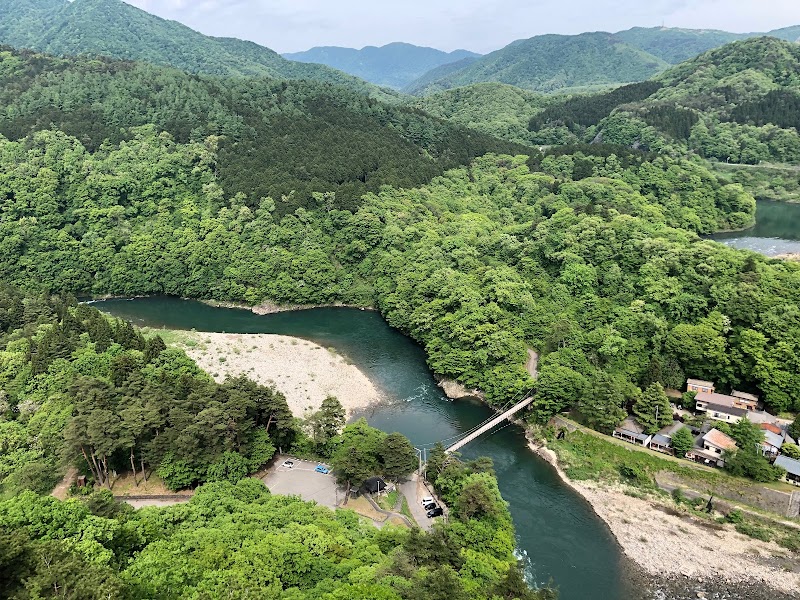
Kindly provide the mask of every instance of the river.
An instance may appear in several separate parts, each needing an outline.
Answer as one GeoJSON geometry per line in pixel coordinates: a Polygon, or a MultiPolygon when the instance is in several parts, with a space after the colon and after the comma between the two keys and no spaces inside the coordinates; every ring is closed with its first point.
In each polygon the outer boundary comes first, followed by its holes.
{"type": "MultiPolygon", "coordinates": [[[[333,347],[365,372],[386,395],[387,401],[371,408],[363,414],[371,424],[387,432],[400,431],[419,447],[452,437],[473,427],[493,413],[478,401],[449,401],[442,393],[427,366],[423,350],[411,340],[388,326],[378,313],[354,309],[327,308],[259,316],[247,310],[216,308],[198,302],[167,298],[143,298],[132,300],[112,300],[94,304],[100,309],[140,325],[230,333],[271,333],[305,338],[326,347],[333,347]]],[[[549,465],[529,451],[522,429],[508,423],[466,446],[461,452],[467,459],[486,455],[493,459],[501,491],[510,508],[518,536],[518,548],[526,563],[529,578],[539,585],[552,581],[559,588],[561,600],[634,600],[642,597],[632,592],[625,561],[613,536],[584,500],[563,483],[549,465]]]]}
{"type": "Polygon", "coordinates": [[[771,257],[783,254],[800,253],[800,204],[766,200],[758,200],[757,204],[756,225],[748,230],[713,234],[710,238],[735,248],[752,250],[771,257]]]}

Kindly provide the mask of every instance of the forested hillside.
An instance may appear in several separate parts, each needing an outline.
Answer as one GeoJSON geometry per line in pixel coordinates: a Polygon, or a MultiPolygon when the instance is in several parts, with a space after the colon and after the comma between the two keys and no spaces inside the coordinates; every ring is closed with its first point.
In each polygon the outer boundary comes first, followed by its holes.
{"type": "Polygon", "coordinates": [[[155,64],[171,66],[189,72],[225,76],[263,76],[292,80],[313,80],[341,85],[384,99],[391,99],[391,95],[354,77],[326,66],[306,64],[287,60],[268,48],[246,41],[205,36],[179,23],[162,19],[118,0],[3,0],[0,4],[0,43],[56,55],[88,54],[143,61],[155,64]]]}
{"type": "Polygon", "coordinates": [[[533,145],[605,143],[681,156],[692,150],[702,157],[725,162],[751,164],[763,161],[794,163],[800,162],[800,137],[796,134],[800,123],[800,46],[773,38],[754,38],[730,44],[678,65],[650,80],[626,85],[601,93],[556,97],[543,97],[506,87],[483,84],[441,92],[415,101],[412,105],[486,133],[533,145]],[[520,130],[522,121],[527,121],[527,131],[520,130]]]}
{"type": "Polygon", "coordinates": [[[772,261],[699,240],[696,233],[746,226],[753,221],[754,200],[738,186],[723,186],[698,163],[632,154],[626,158],[574,155],[546,156],[532,174],[522,158],[484,158],[416,190],[383,189],[379,195],[367,195],[358,211],[341,211],[320,195],[318,206],[281,216],[270,199],[253,209],[226,193],[214,177],[215,154],[205,144],[178,145],[151,129],[143,129],[136,139],[89,154],[74,140],[50,131],[3,146],[4,199],[0,250],[6,258],[0,278],[20,285],[94,293],[167,294],[257,303],[266,298],[280,302],[376,304],[390,322],[423,343],[433,370],[484,390],[499,402],[532,385],[523,367],[527,344],[543,350],[542,381],[558,372],[573,379],[569,403],[581,403],[583,392],[610,386],[615,402],[634,399],[638,389],[654,380],[675,387],[687,373],[759,391],[777,411],[796,405],[800,393],[794,360],[798,329],[791,316],[798,298],[800,266],[772,261]]]}
{"type": "Polygon", "coordinates": [[[409,86],[417,96],[474,83],[491,81],[513,85],[527,90],[543,92],[553,92],[570,88],[589,88],[593,86],[604,86],[645,80],[669,67],[668,63],[635,47],[626,44],[609,33],[598,32],[581,34],[576,36],[544,35],[514,42],[502,49],[480,58],[459,70],[432,81],[424,86],[414,83],[409,86]]]}
{"type": "Polygon", "coordinates": [[[445,119],[484,133],[522,144],[531,144],[535,137],[528,127],[530,116],[537,113],[550,104],[557,103],[551,97],[526,91],[514,86],[497,83],[479,83],[433,94],[408,101],[407,105],[422,110],[431,115],[445,119]]]}
{"type": "MultiPolygon", "coordinates": [[[[440,479],[448,483],[444,497],[451,509],[449,522],[429,534],[389,526],[381,530],[362,523],[355,513],[328,509],[293,497],[272,496],[260,480],[246,478],[272,458],[277,443],[289,448],[301,433],[281,394],[240,377],[217,385],[180,351],[167,349],[160,337],[145,338],[134,327],[66,297],[26,296],[11,288],[0,289],[0,568],[0,595],[5,598],[217,598],[221,596],[310,598],[442,600],[497,597],[536,600],[553,597],[547,589],[537,593],[528,588],[514,556],[514,527],[488,462],[464,464],[452,460],[440,479]],[[109,488],[116,472],[128,471],[138,482],[156,472],[173,490],[211,481],[197,490],[189,504],[136,511],[115,501],[109,488]],[[73,465],[87,474],[96,487],[74,488],[74,497],[62,502],[48,495],[65,467],[73,465]]],[[[347,430],[362,427],[361,421],[345,429],[341,446],[348,447],[347,430]]],[[[400,435],[371,431],[385,439],[400,435]]]]}
{"type": "Polygon", "coordinates": [[[593,87],[606,87],[645,80],[667,67],[695,57],[707,51],[737,40],[768,36],[792,42],[800,40],[800,25],[763,33],[740,34],[714,30],[699,30],[661,27],[653,28],[636,27],[615,33],[596,32],[569,36],[544,35],[517,41],[484,57],[433,69],[408,85],[403,91],[416,95],[427,95],[460,86],[483,82],[502,82],[529,90],[547,93],[567,90],[588,91],[593,87]]]}
{"type": "Polygon", "coordinates": [[[129,128],[153,123],[180,142],[203,141],[212,150],[219,148],[213,167],[227,194],[243,194],[243,203],[255,210],[266,196],[275,200],[279,214],[314,205],[313,193],[334,193],[326,201],[338,207],[355,207],[363,193],[378,190],[382,185],[411,186],[422,184],[446,170],[487,152],[520,152],[523,147],[426,115],[421,111],[387,105],[339,86],[309,82],[291,82],[266,79],[217,79],[139,63],[82,58],[60,59],[6,49],[0,52],[0,133],[13,140],[53,126],[79,139],[88,150],[98,150],[106,140],[113,144],[136,136],[129,128]]]}
{"type": "Polygon", "coordinates": [[[12,288],[0,291],[2,311],[0,338],[0,488],[5,496],[26,489],[42,493],[51,491],[65,463],[80,464],[99,486],[111,485],[111,472],[131,471],[141,479],[147,471],[157,472],[171,489],[181,489],[206,481],[237,480],[258,469],[272,458],[278,444],[289,446],[295,437],[292,415],[282,394],[244,379],[229,380],[223,385],[216,384],[182,352],[167,348],[159,336],[146,339],[128,323],[109,319],[96,310],[62,297],[27,297],[12,288]]]}
{"type": "Polygon", "coordinates": [[[324,64],[378,85],[400,89],[417,79],[432,69],[467,58],[480,56],[467,50],[456,50],[448,53],[432,48],[416,46],[411,44],[396,42],[379,47],[369,46],[359,49],[336,47],[316,47],[306,51],[283,54],[285,58],[293,61],[324,64]]]}

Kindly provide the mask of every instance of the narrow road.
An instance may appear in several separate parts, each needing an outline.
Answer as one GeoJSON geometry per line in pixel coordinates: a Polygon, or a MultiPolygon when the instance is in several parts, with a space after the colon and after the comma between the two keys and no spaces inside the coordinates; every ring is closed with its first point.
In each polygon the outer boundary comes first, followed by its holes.
{"type": "Polygon", "coordinates": [[[419,480],[418,474],[413,473],[410,480],[404,482],[397,487],[405,497],[415,521],[416,521],[420,528],[426,531],[430,531],[433,520],[427,517],[427,513],[419,501],[424,497],[430,495],[427,489],[419,480]]]}
{"type": "Polygon", "coordinates": [[[534,350],[529,348],[527,351],[528,353],[528,359],[526,363],[526,369],[532,378],[532,379],[536,380],[538,376],[538,370],[539,354],[534,350]]]}

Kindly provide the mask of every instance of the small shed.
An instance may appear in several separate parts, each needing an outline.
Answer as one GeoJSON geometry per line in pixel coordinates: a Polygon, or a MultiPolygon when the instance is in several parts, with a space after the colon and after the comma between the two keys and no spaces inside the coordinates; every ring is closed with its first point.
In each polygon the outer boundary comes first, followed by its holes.
{"type": "Polygon", "coordinates": [[[363,487],[367,492],[372,494],[377,493],[384,491],[387,487],[386,482],[380,477],[371,477],[364,482],[363,487]]]}

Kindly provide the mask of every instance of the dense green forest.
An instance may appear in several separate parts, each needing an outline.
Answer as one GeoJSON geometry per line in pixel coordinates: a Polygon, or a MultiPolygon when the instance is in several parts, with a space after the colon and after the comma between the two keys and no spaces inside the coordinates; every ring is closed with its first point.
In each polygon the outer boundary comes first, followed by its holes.
{"type": "Polygon", "coordinates": [[[0,595],[5,598],[218,598],[224,589],[226,597],[246,598],[415,599],[487,598],[540,600],[553,597],[549,590],[530,591],[514,555],[514,527],[488,460],[481,460],[451,472],[444,498],[452,508],[449,521],[430,533],[364,525],[354,513],[331,510],[297,498],[272,496],[260,481],[246,477],[271,459],[278,444],[332,449],[335,474],[355,487],[375,473],[399,478],[416,468],[416,455],[408,440],[399,434],[385,434],[358,420],[339,434],[345,415],[337,401],[329,397],[310,422],[315,433],[307,439],[281,394],[240,377],[217,385],[180,351],[167,349],[159,336],[146,338],[127,322],[109,318],[89,306],[56,295],[25,296],[11,287],[0,290],[0,529],[0,595]],[[111,481],[118,470],[141,480],[156,471],[173,490],[204,482],[187,505],[134,511],[111,496],[111,481]],[[95,485],[63,502],[47,495],[69,463],[80,467],[95,485]]]}
{"type": "Polygon", "coordinates": [[[362,523],[354,512],[329,509],[294,497],[274,496],[256,479],[211,483],[199,487],[189,503],[168,508],[148,508],[136,511],[115,502],[107,490],[63,502],[28,491],[0,503],[0,596],[22,600],[55,597],[94,600],[111,598],[162,599],[261,598],[347,600],[465,600],[475,598],[542,600],[555,597],[550,591],[530,591],[514,558],[514,529],[492,473],[478,472],[464,475],[449,489],[448,499],[453,507],[450,521],[428,533],[389,526],[381,529],[362,523]]]}
{"type": "Polygon", "coordinates": [[[138,63],[88,59],[60,59],[6,49],[0,51],[0,134],[15,140],[41,129],[55,127],[78,138],[85,147],[96,151],[107,141],[115,144],[136,135],[129,128],[153,123],[180,142],[203,141],[212,149],[219,148],[213,167],[228,195],[242,194],[244,203],[254,210],[266,196],[275,199],[282,214],[313,205],[313,192],[333,192],[336,207],[354,207],[365,192],[379,190],[382,185],[414,186],[486,152],[520,152],[525,148],[427,115],[417,110],[386,105],[341,87],[309,82],[290,82],[267,79],[216,79],[138,63]]]}
{"type": "Polygon", "coordinates": [[[770,38],[755,38],[733,43],[695,58],[673,68],[650,81],[599,94],[565,99],[532,116],[529,126],[535,143],[566,143],[599,141],[640,147],[669,154],[681,154],[691,150],[703,157],[726,162],[754,164],[764,161],[797,163],[800,159],[800,137],[796,134],[800,121],[800,49],[797,45],[770,38]]]}
{"type": "Polygon", "coordinates": [[[42,492],[50,491],[64,461],[80,463],[98,486],[111,485],[111,472],[131,471],[140,478],[155,470],[173,490],[206,481],[239,479],[271,460],[277,446],[293,444],[296,432],[291,413],[282,394],[240,378],[217,385],[179,350],[167,349],[160,337],[146,339],[128,323],[108,319],[97,310],[60,297],[26,297],[11,288],[0,292],[3,319],[0,325],[0,389],[3,395],[0,410],[0,487],[7,494],[26,489],[42,492]]]}
{"type": "Polygon", "coordinates": [[[223,76],[264,76],[287,80],[310,80],[346,86],[356,91],[390,101],[395,95],[354,77],[323,65],[287,61],[274,51],[251,42],[229,38],[214,38],[203,35],[179,23],[162,19],[119,0],[4,0],[0,5],[0,43],[56,55],[77,55],[84,54],[142,61],[157,65],[170,66],[189,72],[223,76]]]}
{"type": "Polygon", "coordinates": [[[531,114],[539,113],[545,107],[558,102],[547,96],[526,91],[514,86],[498,83],[479,83],[448,90],[407,101],[407,105],[421,110],[433,116],[445,119],[484,133],[517,143],[531,145],[535,140],[535,135],[528,126],[531,114]]]}
{"type": "Polygon", "coordinates": [[[480,56],[475,53],[463,49],[446,52],[432,48],[399,42],[395,42],[379,47],[369,46],[359,49],[331,46],[315,47],[305,51],[283,54],[284,58],[305,63],[317,63],[327,65],[378,85],[387,86],[399,90],[431,70],[441,66],[454,63],[466,58],[480,56]]]}
{"type": "MultiPolygon", "coordinates": [[[[3,279],[18,285],[88,293],[169,294],[257,303],[263,300],[308,303],[342,302],[377,305],[390,322],[424,344],[433,370],[485,390],[493,401],[503,401],[532,385],[523,368],[526,345],[543,350],[541,387],[557,374],[573,378],[569,403],[579,404],[585,391],[608,385],[620,407],[653,381],[675,388],[687,374],[761,391],[773,410],[795,407],[800,391],[794,363],[798,328],[794,321],[800,268],[701,241],[696,234],[746,225],[753,221],[754,200],[737,185],[723,185],[699,163],[641,155],[622,162],[617,156],[549,155],[538,161],[539,172],[530,172],[527,157],[487,157],[435,180],[426,187],[406,191],[390,188],[366,196],[357,211],[338,210],[324,194],[317,197],[318,206],[281,216],[270,199],[253,210],[238,197],[226,197],[214,177],[215,154],[204,144],[179,145],[152,129],[142,129],[135,139],[91,154],[65,135],[46,131],[30,139],[3,143],[4,201],[2,222],[3,279]]],[[[564,406],[556,403],[540,413],[564,406]]]]}

